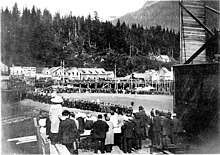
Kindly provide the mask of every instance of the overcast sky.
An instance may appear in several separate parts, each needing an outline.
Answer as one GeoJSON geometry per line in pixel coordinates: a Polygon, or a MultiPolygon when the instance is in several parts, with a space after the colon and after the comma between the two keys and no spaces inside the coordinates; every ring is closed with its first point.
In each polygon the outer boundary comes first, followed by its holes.
{"type": "Polygon", "coordinates": [[[22,11],[23,7],[27,7],[27,8],[31,9],[33,5],[38,8],[42,10],[46,8],[50,11],[53,16],[56,12],[60,12],[61,15],[68,15],[72,10],[72,15],[80,16],[84,15],[83,16],[87,17],[88,15],[89,14],[94,15],[94,11],[97,11],[100,18],[100,19],[105,20],[109,20],[111,16],[121,16],[129,12],[132,12],[137,10],[141,8],[147,0],[3,0],[1,1],[3,9],[5,9],[7,5],[10,11],[16,2],[18,5],[19,10],[22,11]]]}

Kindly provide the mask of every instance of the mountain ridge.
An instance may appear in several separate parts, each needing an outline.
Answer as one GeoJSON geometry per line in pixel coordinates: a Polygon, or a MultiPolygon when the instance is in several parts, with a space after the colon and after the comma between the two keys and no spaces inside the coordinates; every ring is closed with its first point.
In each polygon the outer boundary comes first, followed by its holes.
{"type": "MultiPolygon", "coordinates": [[[[135,24],[139,24],[144,26],[145,27],[150,28],[151,26],[155,26],[159,25],[163,28],[167,29],[174,29],[175,33],[179,31],[179,1],[168,1],[158,0],[156,1],[148,1],[139,9],[133,12],[129,13],[126,14],[113,20],[112,21],[113,24],[116,24],[119,19],[121,23],[122,22],[126,22],[125,23],[130,25],[135,24]]],[[[218,15],[211,13],[213,12],[207,11],[207,21],[206,25],[213,29],[214,27],[219,28],[219,19],[218,15]]],[[[207,5],[217,10],[219,10],[219,2],[217,1],[206,1],[206,5],[207,5]]]]}

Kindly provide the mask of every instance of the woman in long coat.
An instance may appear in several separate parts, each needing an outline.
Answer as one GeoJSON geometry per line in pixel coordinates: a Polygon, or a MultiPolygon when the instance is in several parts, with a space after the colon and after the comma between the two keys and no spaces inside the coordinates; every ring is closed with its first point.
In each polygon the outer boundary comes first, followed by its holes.
{"type": "Polygon", "coordinates": [[[51,104],[49,112],[50,122],[51,122],[50,127],[50,136],[49,136],[51,140],[51,143],[54,144],[58,142],[58,134],[59,128],[60,118],[62,115],[62,111],[63,111],[62,107],[61,103],[62,105],[63,99],[59,96],[55,96],[55,97],[51,99],[51,102],[54,104],[51,104]]]}
{"type": "Polygon", "coordinates": [[[114,126],[112,122],[111,123],[110,118],[107,114],[103,115],[105,116],[106,123],[109,125],[109,129],[107,133],[106,134],[105,144],[106,152],[111,152],[112,150],[112,146],[114,143],[114,134],[113,130],[114,126]]]}

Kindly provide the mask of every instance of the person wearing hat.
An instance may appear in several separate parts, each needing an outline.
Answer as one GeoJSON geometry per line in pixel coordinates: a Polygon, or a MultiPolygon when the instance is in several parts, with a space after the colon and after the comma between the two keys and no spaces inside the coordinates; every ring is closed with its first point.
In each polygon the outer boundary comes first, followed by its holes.
{"type": "Polygon", "coordinates": [[[78,154],[78,150],[77,139],[79,138],[79,134],[77,128],[77,127],[74,120],[70,119],[70,114],[71,114],[68,110],[64,110],[62,113],[63,120],[60,123],[59,127],[58,138],[59,142],[66,146],[66,147],[72,155],[73,154],[78,154]]]}
{"type": "Polygon", "coordinates": [[[62,97],[58,96],[55,96],[55,97],[51,99],[52,104],[50,106],[49,115],[51,124],[50,127],[50,133],[49,137],[51,141],[52,144],[54,144],[58,142],[58,134],[59,128],[60,118],[62,115],[62,110],[63,112],[62,106],[63,105],[61,105],[63,101],[62,97]]]}
{"type": "Polygon", "coordinates": [[[134,119],[132,121],[134,124],[134,148],[137,150],[142,148],[142,143],[141,128],[141,122],[139,113],[137,112],[138,113],[134,113],[134,119]]]}
{"type": "Polygon", "coordinates": [[[173,142],[173,138],[172,127],[173,127],[172,123],[173,123],[171,119],[171,113],[169,112],[164,115],[166,116],[161,116],[162,131],[161,134],[162,132],[161,136],[162,144],[163,148],[166,148],[168,144],[168,140],[170,139],[172,144],[173,142]]]}
{"type": "Polygon", "coordinates": [[[150,123],[149,120],[150,119],[146,114],[144,109],[143,106],[139,106],[139,113],[141,124],[141,134],[142,140],[145,140],[147,136],[148,138],[148,124],[150,123]]]}
{"type": "Polygon", "coordinates": [[[123,146],[122,148],[124,153],[131,153],[132,142],[133,138],[134,124],[131,120],[132,118],[129,119],[129,117],[125,117],[124,119],[124,123],[121,128],[123,136],[123,146]]]}
{"type": "Polygon", "coordinates": [[[161,117],[159,115],[160,112],[157,110],[155,110],[155,112],[156,116],[154,117],[153,118],[153,139],[154,137],[153,142],[153,146],[154,144],[157,148],[158,147],[160,146],[161,132],[161,117]]]}

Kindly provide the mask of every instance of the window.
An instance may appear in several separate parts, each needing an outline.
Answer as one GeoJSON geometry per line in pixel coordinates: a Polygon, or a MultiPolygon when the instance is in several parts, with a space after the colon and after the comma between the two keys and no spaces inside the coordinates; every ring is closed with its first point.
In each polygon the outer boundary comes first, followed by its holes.
{"type": "Polygon", "coordinates": [[[74,76],[74,72],[72,72],[73,77],[74,76]]]}
{"type": "Polygon", "coordinates": [[[69,77],[70,75],[72,73],[69,73],[69,77]]]}
{"type": "Polygon", "coordinates": [[[78,73],[77,71],[77,75],[78,77],[78,73]]]}

